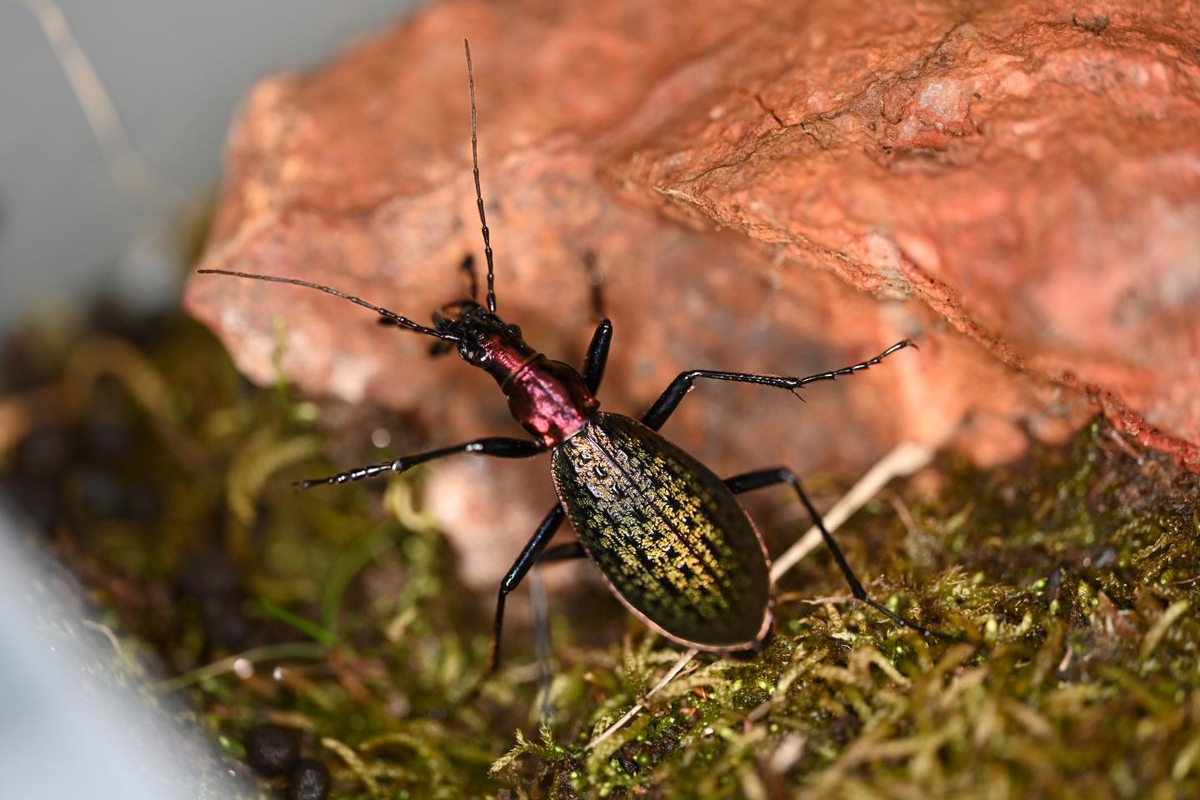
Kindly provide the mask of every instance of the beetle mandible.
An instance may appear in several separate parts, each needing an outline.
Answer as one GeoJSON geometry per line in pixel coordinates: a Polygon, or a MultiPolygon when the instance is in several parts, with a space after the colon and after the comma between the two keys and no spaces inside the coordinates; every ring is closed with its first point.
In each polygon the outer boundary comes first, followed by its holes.
{"type": "Polygon", "coordinates": [[[376,312],[383,322],[438,339],[434,352],[455,349],[466,363],[490,373],[508,399],[511,414],[534,438],[487,437],[299,483],[298,489],[355,481],[388,473],[401,473],[417,465],[463,452],[503,458],[527,458],[550,450],[552,475],[560,501],[549,511],[501,581],[490,648],[490,669],[498,668],[505,602],[535,563],[590,556],[615,596],[645,624],[676,643],[721,655],[752,654],[761,649],[772,623],[772,596],[768,554],[762,537],[735,495],[778,484],[790,485],[818,528],[854,596],[895,622],[927,634],[931,632],[898,616],[868,596],[791,469],[761,469],[724,479],[657,432],[699,378],[782,388],[794,393],[804,386],[865,370],[913,342],[903,339],[874,358],[846,367],[801,378],[699,369],[681,372],[639,420],[599,410],[598,393],[613,333],[611,321],[602,319],[594,333],[581,371],[545,356],[524,341],[520,329],[497,316],[493,255],[480,183],[475,88],[469,44],[464,41],[471,106],[472,167],[487,268],[486,306],[477,301],[478,287],[469,258],[463,265],[471,274],[471,297],[450,302],[433,312],[433,328],[325,285],[297,279],[216,269],[199,272],[302,286],[335,296],[376,312]],[[570,519],[578,540],[547,550],[547,544],[565,519],[570,519]]]}

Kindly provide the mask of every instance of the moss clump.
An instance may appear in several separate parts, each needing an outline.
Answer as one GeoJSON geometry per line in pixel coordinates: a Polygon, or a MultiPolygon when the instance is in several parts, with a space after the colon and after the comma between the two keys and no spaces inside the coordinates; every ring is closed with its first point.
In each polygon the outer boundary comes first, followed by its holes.
{"type": "MultiPolygon", "coordinates": [[[[899,613],[964,640],[927,640],[844,598],[845,587],[827,555],[813,556],[780,583],[775,637],[750,663],[699,658],[644,703],[648,707],[594,747],[591,742],[658,683],[680,653],[629,620],[625,637],[593,647],[569,646],[556,636],[549,722],[538,726],[537,680],[520,664],[482,680],[487,645],[479,610],[492,602],[461,590],[445,542],[420,510],[420,472],[390,482],[296,495],[290,481],[321,472],[332,442],[365,440],[372,427],[409,430],[406,420],[359,409],[314,409],[281,386],[262,392],[244,384],[208,335],[184,319],[169,316],[150,325],[113,323],[74,337],[19,340],[8,347],[4,401],[22,423],[3,445],[4,486],[42,523],[62,559],[80,575],[131,652],[153,651],[168,671],[158,690],[189,697],[195,716],[238,763],[248,731],[267,721],[300,731],[302,752],[331,768],[334,797],[739,797],[804,796],[1174,797],[1200,794],[1198,481],[1155,454],[1134,452],[1100,421],[1065,448],[1037,448],[1019,464],[983,473],[949,456],[939,464],[946,488],[938,498],[917,501],[903,486],[862,512],[838,536],[875,596],[899,613]]],[[[418,449],[418,435],[389,449],[418,449]]]]}

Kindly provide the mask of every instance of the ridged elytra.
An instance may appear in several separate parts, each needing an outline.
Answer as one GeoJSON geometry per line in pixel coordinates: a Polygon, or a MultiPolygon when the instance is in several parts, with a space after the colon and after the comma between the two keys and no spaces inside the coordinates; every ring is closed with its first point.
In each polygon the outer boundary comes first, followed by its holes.
{"type": "Polygon", "coordinates": [[[802,378],[707,370],[682,371],[639,421],[599,410],[598,392],[614,331],[606,318],[595,329],[582,370],[548,358],[525,342],[519,329],[497,316],[493,256],[480,183],[475,89],[469,45],[465,44],[471,107],[472,168],[487,268],[486,306],[477,303],[478,287],[470,256],[463,265],[471,277],[471,295],[436,309],[431,327],[325,285],[292,278],[213,269],[198,272],[301,286],[338,297],[378,313],[381,322],[435,338],[434,354],[456,349],[462,360],[491,374],[507,397],[512,415],[534,438],[487,437],[299,483],[298,489],[365,479],[460,453],[522,459],[550,450],[554,479],[560,502],[550,509],[501,582],[491,642],[490,668],[498,667],[505,600],[536,563],[589,555],[621,602],[648,625],[677,643],[721,654],[752,653],[760,649],[770,629],[772,613],[768,555],[763,540],[735,495],[786,482],[813,518],[854,595],[896,623],[929,633],[869,598],[791,470],[776,467],[722,479],[696,459],[657,433],[699,378],[757,384],[795,392],[804,385],[862,371],[912,343],[904,339],[868,361],[802,378]],[[571,521],[579,541],[546,550],[546,546],[566,517],[571,521]]]}

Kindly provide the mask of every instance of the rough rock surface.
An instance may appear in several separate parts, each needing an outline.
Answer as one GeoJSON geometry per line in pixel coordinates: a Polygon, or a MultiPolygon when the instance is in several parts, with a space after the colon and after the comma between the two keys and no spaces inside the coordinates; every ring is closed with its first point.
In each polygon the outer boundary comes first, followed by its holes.
{"type": "MultiPolygon", "coordinates": [[[[1196,10],[1173,3],[909,3],[777,3],[543,4],[441,3],[316,73],[269,78],[256,88],[230,138],[228,174],[204,266],[295,277],[332,285],[424,322],[431,309],[465,292],[460,258],[481,248],[470,169],[468,101],[461,38],[471,37],[478,88],[482,181],[496,253],[499,311],[551,356],[578,362],[593,326],[582,253],[596,252],[617,337],[601,397],[606,408],[637,414],[685,367],[805,374],[865,359],[906,335],[921,345],[852,380],[810,387],[803,405],[786,393],[728,385],[701,385],[664,430],[723,474],[783,462],[803,471],[825,466],[850,477],[900,438],[955,445],[984,463],[1018,456],[1028,436],[1060,437],[1098,408],[1116,421],[1130,443],[1162,448],[1200,470],[1200,103],[1196,10]]],[[[187,287],[186,306],[222,336],[243,371],[261,383],[273,379],[277,318],[287,327],[284,372],[307,392],[416,410],[433,444],[517,430],[491,379],[454,358],[427,359],[430,339],[375,325],[368,311],[307,290],[200,275],[187,287]]],[[[431,496],[449,526],[469,532],[479,549],[498,507],[513,538],[524,538],[552,500],[547,481],[537,505],[507,501],[526,479],[480,480],[516,465],[464,457],[444,462],[431,496]],[[460,480],[477,493],[458,502],[460,480]]],[[[479,557],[490,581],[512,557],[511,543],[479,557]]]]}

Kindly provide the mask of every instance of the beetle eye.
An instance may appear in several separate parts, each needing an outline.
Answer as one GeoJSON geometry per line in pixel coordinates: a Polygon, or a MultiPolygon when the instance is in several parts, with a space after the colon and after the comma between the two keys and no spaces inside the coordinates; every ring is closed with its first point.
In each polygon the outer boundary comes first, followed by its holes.
{"type": "Polygon", "coordinates": [[[513,324],[509,324],[508,327],[512,335],[519,339],[523,339],[522,329],[517,325],[513,324]]]}
{"type": "Polygon", "coordinates": [[[459,344],[458,351],[461,358],[469,364],[473,366],[479,366],[485,362],[487,358],[486,352],[476,344],[464,341],[459,344]]]}

